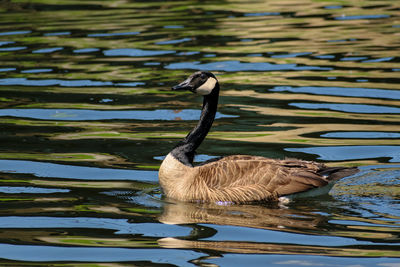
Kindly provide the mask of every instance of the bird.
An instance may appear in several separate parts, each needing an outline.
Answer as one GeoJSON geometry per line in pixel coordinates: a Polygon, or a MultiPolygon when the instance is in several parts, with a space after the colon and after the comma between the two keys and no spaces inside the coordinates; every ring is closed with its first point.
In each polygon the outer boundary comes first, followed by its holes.
{"type": "Polygon", "coordinates": [[[329,167],[322,163],[291,158],[281,159],[268,158],[260,156],[244,155],[235,155],[227,156],[194,165],[193,161],[196,151],[207,135],[214,121],[217,110],[220,88],[218,80],[213,73],[206,71],[196,71],[185,80],[172,88],[173,91],[186,90],[203,97],[203,105],[198,123],[168,154],[161,163],[158,174],[160,186],[164,195],[168,198],[185,202],[222,203],[242,204],[262,202],[277,202],[282,201],[286,202],[296,196],[304,194],[318,194],[318,191],[325,193],[330,190],[334,183],[341,178],[353,175],[360,170],[356,167],[329,167]]]}

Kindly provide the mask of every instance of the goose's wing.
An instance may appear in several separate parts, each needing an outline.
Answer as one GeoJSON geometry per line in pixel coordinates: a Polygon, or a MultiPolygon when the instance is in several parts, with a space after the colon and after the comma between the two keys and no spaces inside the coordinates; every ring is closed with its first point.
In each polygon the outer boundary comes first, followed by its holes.
{"type": "Polygon", "coordinates": [[[193,185],[193,191],[197,191],[197,198],[213,201],[252,202],[253,201],[272,200],[281,196],[305,191],[313,188],[320,187],[328,184],[329,180],[327,175],[320,175],[321,171],[327,169],[324,165],[319,163],[292,159],[278,160],[261,157],[241,155],[236,155],[223,158],[219,160],[196,167],[197,171],[193,185]]]}

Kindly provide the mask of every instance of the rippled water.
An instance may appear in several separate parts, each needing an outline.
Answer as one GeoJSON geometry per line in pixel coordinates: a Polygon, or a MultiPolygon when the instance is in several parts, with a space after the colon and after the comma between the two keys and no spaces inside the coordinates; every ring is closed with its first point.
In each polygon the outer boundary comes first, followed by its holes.
{"type": "Polygon", "coordinates": [[[92,264],[96,266],[155,265],[196,266],[400,266],[400,86],[400,19],[400,8],[396,1],[173,1],[22,1],[0,1],[0,264],[17,266],[50,265],[64,266],[92,264]],[[179,203],[163,198],[158,184],[157,171],[163,157],[193,126],[198,118],[202,100],[191,94],[171,92],[169,88],[196,70],[208,70],[216,73],[222,87],[219,112],[210,134],[199,150],[197,161],[232,154],[251,154],[277,158],[297,157],[339,165],[360,166],[361,173],[340,181],[327,196],[298,200],[285,206],[269,205],[219,205],[179,203]]]}

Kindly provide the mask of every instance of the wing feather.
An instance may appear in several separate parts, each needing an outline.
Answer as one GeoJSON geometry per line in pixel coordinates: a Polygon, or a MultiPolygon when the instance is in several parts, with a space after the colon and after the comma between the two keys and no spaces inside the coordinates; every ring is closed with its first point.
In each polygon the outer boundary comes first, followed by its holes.
{"type": "Polygon", "coordinates": [[[218,160],[196,167],[196,174],[189,190],[191,194],[190,198],[195,200],[218,201],[247,202],[269,200],[277,199],[279,196],[302,192],[310,189],[327,185],[329,181],[323,176],[319,174],[326,167],[322,164],[313,162],[292,159],[278,160],[255,156],[239,155],[235,155],[222,158],[218,160]]]}

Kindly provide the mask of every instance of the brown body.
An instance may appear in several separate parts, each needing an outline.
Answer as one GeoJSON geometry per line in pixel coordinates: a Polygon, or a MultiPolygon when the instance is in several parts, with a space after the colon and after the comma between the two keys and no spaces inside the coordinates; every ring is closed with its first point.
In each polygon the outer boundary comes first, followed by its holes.
{"type": "Polygon", "coordinates": [[[323,187],[345,176],[348,176],[357,172],[357,168],[330,168],[320,163],[305,161],[294,159],[278,160],[255,156],[239,155],[229,156],[203,165],[191,167],[183,164],[177,160],[169,153],[161,166],[159,172],[159,181],[167,197],[183,201],[219,202],[218,201],[237,203],[244,203],[264,201],[276,201],[280,196],[284,196],[306,191],[315,188],[323,187]]]}

